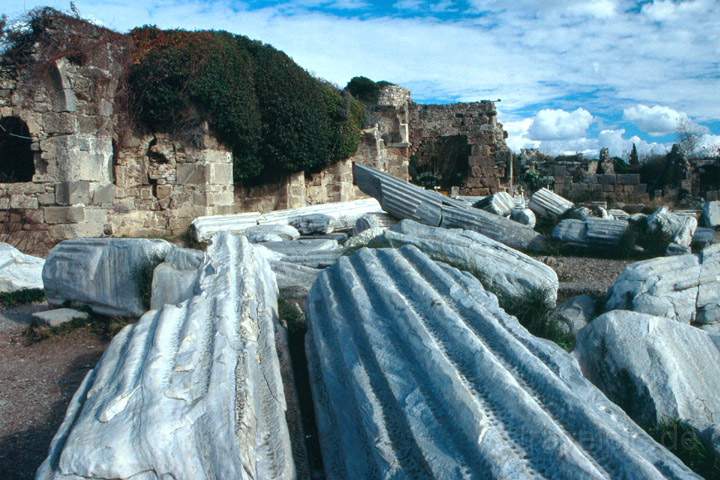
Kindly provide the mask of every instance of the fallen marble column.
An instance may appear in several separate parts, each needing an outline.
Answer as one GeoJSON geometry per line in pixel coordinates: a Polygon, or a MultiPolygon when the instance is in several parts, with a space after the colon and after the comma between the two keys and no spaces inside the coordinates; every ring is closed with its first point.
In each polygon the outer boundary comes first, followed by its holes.
{"type": "Polygon", "coordinates": [[[542,188],[534,193],[530,198],[529,207],[537,216],[540,219],[552,222],[556,222],[569,210],[575,205],[568,200],[546,188],[542,188]]]}
{"type": "Polygon", "coordinates": [[[277,287],[268,263],[256,252],[245,238],[220,233],[209,247],[199,283],[199,293],[181,306],[167,305],[160,310],[147,312],[138,322],[123,329],[113,340],[96,367],[89,372],[70,403],[66,416],[51,444],[49,455],[37,472],[37,480],[160,478],[189,479],[292,479],[295,473],[285,414],[285,399],[275,343],[274,322],[277,317],[277,287]]]}
{"type": "Polygon", "coordinates": [[[194,296],[196,287],[200,276],[200,268],[205,258],[204,252],[197,250],[182,248],[174,248],[154,270],[152,280],[152,291],[150,309],[159,309],[166,304],[176,305],[194,296]]]}
{"type": "Polygon", "coordinates": [[[219,232],[243,233],[246,229],[257,225],[261,214],[258,212],[247,212],[238,214],[228,215],[205,216],[194,219],[191,225],[191,231],[195,240],[199,242],[208,242],[212,236],[219,232]]]}
{"type": "Polygon", "coordinates": [[[629,310],[667,318],[685,323],[704,325],[717,324],[720,320],[720,243],[709,247],[698,254],[691,254],[669,257],[660,257],[634,263],[627,266],[609,290],[605,308],[609,310],[629,310]]]}
{"type": "Polygon", "coordinates": [[[440,261],[470,273],[479,279],[485,289],[500,297],[504,305],[516,305],[527,302],[540,302],[549,309],[555,307],[559,285],[557,274],[552,268],[520,252],[476,232],[457,229],[448,229],[426,226],[410,220],[405,220],[385,231],[381,243],[396,248],[406,245],[413,245],[435,260],[440,261]]]}
{"type": "Polygon", "coordinates": [[[547,239],[532,228],[509,219],[502,217],[475,208],[459,208],[455,206],[448,206],[443,209],[443,218],[440,226],[447,228],[459,228],[465,230],[472,230],[515,249],[536,252],[544,252],[547,248],[547,239]]]}
{"type": "Polygon", "coordinates": [[[353,164],[353,171],[356,184],[365,193],[378,199],[384,210],[399,219],[409,219],[426,225],[450,228],[458,228],[475,231],[514,248],[522,250],[543,251],[546,247],[545,238],[530,227],[518,223],[506,218],[468,206],[463,202],[446,197],[436,192],[424,189],[367,166],[353,164]]]}
{"type": "Polygon", "coordinates": [[[326,476],[335,479],[366,478],[543,478],[566,479],[589,478],[698,478],[674,456],[658,444],[582,375],[572,356],[555,345],[530,335],[517,320],[500,309],[496,300],[472,275],[438,264],[411,245],[400,249],[363,249],[320,274],[307,299],[309,331],[306,340],[313,395],[326,476]]]}
{"type": "MultiPolygon", "coordinates": [[[[621,310],[616,310],[602,315],[581,331],[577,339],[575,354],[586,376],[620,406],[639,424],[656,427],[668,421],[680,420],[693,427],[709,444],[720,430],[720,339],[697,328],[664,318],[621,310]]],[[[720,442],[714,448],[720,455],[720,442]]]]}
{"type": "Polygon", "coordinates": [[[316,268],[323,268],[335,263],[339,257],[343,254],[344,250],[335,240],[296,240],[292,241],[272,242],[266,242],[261,245],[282,256],[282,261],[295,264],[316,268]]]}
{"type": "Polygon", "coordinates": [[[521,207],[517,207],[512,210],[510,218],[514,221],[532,228],[536,225],[536,217],[533,211],[528,208],[521,207]]]}
{"type": "Polygon", "coordinates": [[[42,275],[47,298],[49,304],[60,306],[67,302],[73,305],[86,305],[99,314],[135,317],[139,317],[149,308],[153,271],[175,247],[166,241],[160,240],[117,238],[103,238],[101,239],[76,239],[63,241],[52,249],[45,263],[42,275]]]}
{"type": "Polygon", "coordinates": [[[14,247],[8,244],[0,242],[0,292],[3,293],[32,289],[43,289],[42,272],[45,261],[44,259],[24,254],[14,247]]]}
{"type": "Polygon", "coordinates": [[[373,198],[342,202],[337,202],[314,205],[292,209],[278,210],[262,214],[258,220],[258,224],[290,224],[295,220],[311,214],[320,214],[328,216],[332,219],[334,231],[338,231],[351,230],[358,218],[367,213],[382,212],[382,209],[378,201],[373,198]]]}
{"type": "Polygon", "coordinates": [[[475,203],[473,207],[484,210],[486,211],[500,216],[507,217],[511,214],[513,208],[515,208],[515,201],[511,195],[506,192],[500,192],[490,195],[475,203]]]}
{"type": "Polygon", "coordinates": [[[615,252],[619,254],[623,253],[627,248],[632,246],[629,223],[623,220],[614,220],[594,218],[587,218],[586,220],[564,219],[553,228],[552,237],[563,244],[564,246],[593,251],[615,252]]]}

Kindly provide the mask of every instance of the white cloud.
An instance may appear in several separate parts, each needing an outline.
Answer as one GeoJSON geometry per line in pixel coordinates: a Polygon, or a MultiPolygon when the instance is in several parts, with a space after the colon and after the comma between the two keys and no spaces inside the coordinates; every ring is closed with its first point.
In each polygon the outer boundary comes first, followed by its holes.
{"type": "Polygon", "coordinates": [[[395,9],[402,10],[419,10],[423,4],[423,0],[399,0],[393,5],[395,9]]]}
{"type": "Polygon", "coordinates": [[[598,136],[598,148],[608,148],[610,155],[625,158],[629,156],[633,143],[637,147],[638,153],[641,157],[651,154],[659,154],[667,152],[671,145],[667,144],[646,141],[637,136],[633,136],[629,138],[624,137],[625,133],[625,129],[607,129],[601,131],[598,136]]]}
{"type": "Polygon", "coordinates": [[[668,107],[659,105],[649,106],[639,104],[624,109],[624,118],[635,123],[639,128],[648,133],[655,136],[670,134],[675,132],[681,123],[689,121],[687,114],[668,107]]]}
{"type": "Polygon", "coordinates": [[[720,135],[715,135],[706,133],[700,137],[698,148],[702,154],[711,155],[715,155],[720,154],[720,135]]]}
{"type": "Polygon", "coordinates": [[[593,120],[593,116],[588,111],[583,108],[578,108],[571,112],[560,109],[542,109],[536,115],[528,131],[531,138],[537,140],[569,140],[584,137],[593,120]]]}
{"type": "Polygon", "coordinates": [[[529,129],[533,123],[533,118],[527,118],[515,121],[508,121],[502,122],[503,127],[508,134],[506,142],[508,146],[512,151],[517,152],[524,148],[538,148],[541,143],[540,141],[531,139],[529,136],[529,129]]]}

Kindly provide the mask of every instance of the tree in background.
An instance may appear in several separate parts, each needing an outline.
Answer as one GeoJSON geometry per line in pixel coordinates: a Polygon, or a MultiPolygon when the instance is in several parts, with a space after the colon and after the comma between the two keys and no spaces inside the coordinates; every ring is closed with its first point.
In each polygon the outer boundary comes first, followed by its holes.
{"type": "Polygon", "coordinates": [[[678,145],[681,153],[687,157],[693,156],[697,151],[700,144],[701,136],[703,132],[703,128],[687,119],[683,119],[678,124],[676,132],[678,145]]]}
{"type": "Polygon", "coordinates": [[[629,161],[630,163],[631,168],[637,169],[636,168],[640,166],[639,158],[637,150],[635,143],[633,143],[629,161]]]}

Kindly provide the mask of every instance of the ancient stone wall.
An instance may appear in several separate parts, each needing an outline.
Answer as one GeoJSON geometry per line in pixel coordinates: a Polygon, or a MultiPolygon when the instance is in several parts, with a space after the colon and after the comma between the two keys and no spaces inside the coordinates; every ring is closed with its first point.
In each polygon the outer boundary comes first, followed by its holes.
{"type": "MultiPolygon", "coordinates": [[[[409,120],[409,138],[411,145],[410,154],[419,165],[427,167],[429,162],[433,161],[432,157],[438,150],[431,146],[450,137],[458,137],[467,142],[469,153],[466,165],[458,165],[457,170],[464,170],[461,176],[465,177],[460,186],[461,193],[471,195],[483,195],[509,189],[512,175],[511,171],[510,152],[505,143],[506,134],[497,120],[497,113],[494,103],[489,101],[453,104],[447,105],[431,105],[411,104],[409,120]]],[[[447,158],[438,158],[441,163],[447,158]]]]}
{"type": "Polygon", "coordinates": [[[640,182],[640,174],[595,174],[585,176],[579,179],[574,179],[570,176],[560,175],[555,175],[555,192],[575,202],[598,200],[604,200],[610,202],[639,203],[645,203],[649,201],[648,185],[640,182]]]}

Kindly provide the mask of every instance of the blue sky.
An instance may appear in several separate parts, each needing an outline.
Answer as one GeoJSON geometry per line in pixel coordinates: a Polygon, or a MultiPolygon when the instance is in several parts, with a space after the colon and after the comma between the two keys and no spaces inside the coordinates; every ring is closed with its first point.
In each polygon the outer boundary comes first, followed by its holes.
{"type": "MultiPolygon", "coordinates": [[[[342,86],[355,74],[390,81],[411,88],[415,101],[429,103],[499,99],[500,118],[510,135],[508,142],[514,150],[531,145],[551,153],[583,151],[589,154],[607,146],[613,154],[625,154],[635,142],[641,153],[667,149],[680,122],[699,132],[704,148],[715,149],[720,145],[720,0],[520,0],[510,1],[488,0],[406,0],[384,1],[354,0],[247,1],[223,0],[74,0],[81,14],[98,23],[122,31],[144,24],[191,29],[224,29],[262,40],[284,50],[309,71],[342,86]]],[[[70,1],[5,0],[0,10],[13,18],[36,6],[48,5],[67,10],[70,1]]]]}

